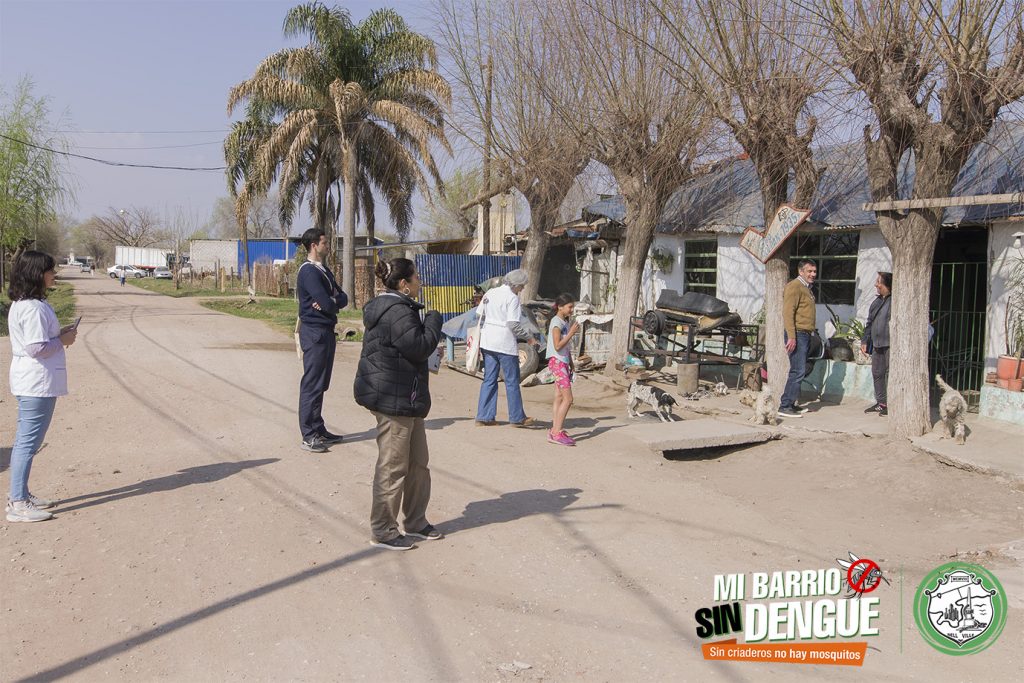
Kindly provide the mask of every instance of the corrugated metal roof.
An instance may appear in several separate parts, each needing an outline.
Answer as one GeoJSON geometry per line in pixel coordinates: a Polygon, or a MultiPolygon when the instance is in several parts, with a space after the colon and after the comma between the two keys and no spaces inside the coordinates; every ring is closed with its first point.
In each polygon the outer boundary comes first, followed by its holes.
{"type": "MultiPolygon", "coordinates": [[[[752,163],[748,158],[721,162],[710,170],[679,188],[669,200],[657,229],[659,233],[700,232],[741,232],[748,227],[763,227],[760,185],[752,163]]],[[[816,161],[825,169],[820,179],[809,222],[825,228],[856,227],[876,224],[875,214],[861,208],[870,198],[863,142],[857,142],[815,150],[816,161]]],[[[976,147],[962,170],[953,191],[954,196],[1007,193],[1024,191],[1024,123],[998,122],[983,142],[976,147]]],[[[1011,216],[1024,216],[1024,205],[991,205],[947,208],[943,220],[944,224],[980,223],[1011,216]]],[[[619,222],[625,222],[625,208],[620,195],[584,207],[583,217],[604,216],[619,222]]],[[[913,179],[914,165],[909,154],[901,165],[900,198],[906,198],[913,179]]]]}

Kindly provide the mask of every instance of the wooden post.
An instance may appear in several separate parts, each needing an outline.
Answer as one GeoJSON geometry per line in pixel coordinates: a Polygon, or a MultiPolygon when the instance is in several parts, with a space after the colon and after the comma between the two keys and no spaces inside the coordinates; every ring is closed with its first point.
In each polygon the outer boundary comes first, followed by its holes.
{"type": "Polygon", "coordinates": [[[485,67],[484,140],[484,151],[482,175],[484,195],[489,197],[481,203],[482,213],[480,231],[482,243],[482,255],[491,255],[491,236],[490,213],[491,202],[489,196],[491,185],[491,156],[492,134],[492,82],[493,68],[491,55],[489,53],[485,67]]]}

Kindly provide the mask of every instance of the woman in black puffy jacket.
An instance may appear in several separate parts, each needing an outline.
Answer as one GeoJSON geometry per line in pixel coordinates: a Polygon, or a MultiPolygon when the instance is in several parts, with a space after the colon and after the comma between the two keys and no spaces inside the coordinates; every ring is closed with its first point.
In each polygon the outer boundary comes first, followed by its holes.
{"type": "Polygon", "coordinates": [[[430,477],[424,420],[430,409],[428,358],[436,352],[441,336],[442,318],[436,311],[424,312],[424,306],[416,301],[421,284],[412,261],[401,257],[377,263],[375,272],[388,291],[372,299],[364,308],[365,334],[354,386],[355,402],[372,411],[377,419],[377,441],[379,454],[374,477],[371,516],[372,544],[386,549],[407,550],[415,547],[413,539],[435,540],[443,537],[427,520],[425,515],[430,495],[430,477]],[[402,506],[404,535],[399,530],[396,516],[402,506]]]}

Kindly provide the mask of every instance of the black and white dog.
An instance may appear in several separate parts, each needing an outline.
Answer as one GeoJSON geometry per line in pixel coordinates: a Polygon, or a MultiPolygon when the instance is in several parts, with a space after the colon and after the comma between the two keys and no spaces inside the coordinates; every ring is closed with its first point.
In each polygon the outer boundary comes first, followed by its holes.
{"type": "Polygon", "coordinates": [[[660,420],[664,422],[672,422],[672,406],[676,404],[675,398],[662,389],[645,385],[634,381],[629,388],[627,396],[627,410],[629,417],[634,418],[641,417],[636,409],[640,404],[645,404],[655,411],[660,420]]]}

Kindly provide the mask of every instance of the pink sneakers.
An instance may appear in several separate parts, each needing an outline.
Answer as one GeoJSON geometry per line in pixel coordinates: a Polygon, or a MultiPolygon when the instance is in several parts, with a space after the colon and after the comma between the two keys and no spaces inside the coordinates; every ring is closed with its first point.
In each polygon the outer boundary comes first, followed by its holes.
{"type": "Polygon", "coordinates": [[[548,437],[548,442],[558,445],[569,446],[575,446],[576,442],[571,438],[567,434],[564,430],[557,434],[557,435],[552,432],[549,432],[548,437]]]}

